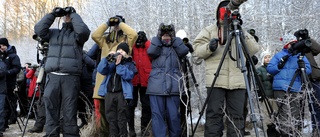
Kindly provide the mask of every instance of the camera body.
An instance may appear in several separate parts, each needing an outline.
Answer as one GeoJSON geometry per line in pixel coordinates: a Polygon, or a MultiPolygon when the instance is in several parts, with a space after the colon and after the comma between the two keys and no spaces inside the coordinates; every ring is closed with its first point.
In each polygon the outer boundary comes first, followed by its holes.
{"type": "Polygon", "coordinates": [[[106,58],[107,61],[110,62],[116,62],[117,58],[117,57],[121,54],[117,52],[113,54],[109,54],[106,58]]]}
{"type": "Polygon", "coordinates": [[[299,53],[303,53],[301,54],[307,53],[311,51],[310,46],[311,48],[312,43],[310,39],[303,39],[305,40],[296,41],[298,42],[291,43],[291,47],[289,49],[289,53],[293,54],[294,55],[298,54],[299,53]]]}
{"type": "Polygon", "coordinates": [[[297,42],[291,43],[291,47],[289,48],[289,52],[293,54],[294,55],[299,54],[297,53],[301,53],[303,54],[307,53],[311,51],[310,46],[311,48],[312,43],[308,33],[308,30],[306,29],[302,29],[297,31],[294,33],[295,38],[296,36],[297,42]]]}
{"type": "Polygon", "coordinates": [[[42,54],[46,54],[48,51],[49,46],[48,45],[49,43],[44,41],[44,40],[40,38],[37,34],[35,34],[31,37],[35,40],[38,41],[37,49],[42,52],[40,53],[42,54]]]}
{"type": "Polygon", "coordinates": [[[34,65],[29,66],[29,68],[34,69],[40,68],[38,67],[40,66],[36,64],[32,64],[34,65]]]}

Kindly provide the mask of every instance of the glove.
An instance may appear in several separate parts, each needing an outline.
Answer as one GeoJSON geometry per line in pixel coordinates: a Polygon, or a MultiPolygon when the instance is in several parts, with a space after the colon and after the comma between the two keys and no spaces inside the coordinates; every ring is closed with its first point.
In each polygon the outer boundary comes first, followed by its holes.
{"type": "Polygon", "coordinates": [[[188,48],[191,54],[192,53],[193,53],[194,50],[191,44],[189,42],[185,44],[188,48]]]}
{"type": "Polygon", "coordinates": [[[208,46],[210,51],[213,52],[217,49],[219,40],[220,39],[214,38],[212,39],[211,39],[208,46]]]}
{"type": "Polygon", "coordinates": [[[68,14],[69,15],[73,13],[76,13],[76,11],[73,7],[69,6],[71,7],[65,7],[65,9],[64,9],[67,15],[68,14]]]}
{"type": "Polygon", "coordinates": [[[297,61],[299,68],[305,68],[305,62],[303,60],[299,60],[297,61]]]}
{"type": "Polygon", "coordinates": [[[286,55],[282,57],[278,65],[278,69],[282,69],[287,61],[289,57],[290,56],[286,55]]]}
{"type": "Polygon", "coordinates": [[[56,17],[61,17],[66,15],[66,13],[65,9],[64,9],[60,7],[55,7],[52,12],[52,14],[56,17]]]}
{"type": "Polygon", "coordinates": [[[259,60],[258,59],[254,54],[251,58],[255,66],[257,64],[259,60]]]}

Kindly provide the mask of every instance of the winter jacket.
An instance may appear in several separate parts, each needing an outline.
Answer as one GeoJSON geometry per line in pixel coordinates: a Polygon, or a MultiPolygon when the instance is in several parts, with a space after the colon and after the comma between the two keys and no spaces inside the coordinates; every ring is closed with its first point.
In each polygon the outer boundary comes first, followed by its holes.
{"type": "MultiPolygon", "coordinates": [[[[120,30],[122,30],[124,34],[125,35],[123,35],[119,37],[118,41],[114,41],[113,43],[107,43],[104,35],[105,31],[110,27],[105,23],[104,23],[98,27],[96,31],[92,33],[92,39],[97,43],[101,50],[101,59],[106,57],[111,51],[116,51],[117,46],[121,43],[124,42],[125,42],[129,45],[130,51],[130,53],[135,42],[138,37],[136,31],[126,24],[122,22],[119,25],[120,30]]],[[[98,95],[98,91],[100,87],[101,83],[104,79],[105,77],[99,73],[97,73],[95,82],[94,93],[93,98],[99,99],[103,99],[102,97],[98,95]]]]}
{"type": "Polygon", "coordinates": [[[311,39],[312,44],[310,48],[311,50],[311,51],[305,54],[305,55],[310,63],[312,71],[310,75],[309,76],[310,79],[314,81],[315,80],[316,80],[320,81],[320,69],[316,61],[315,60],[314,56],[317,56],[320,52],[320,44],[315,41],[316,40],[311,39]]]}
{"type": "Polygon", "coordinates": [[[95,68],[95,61],[89,57],[86,53],[83,53],[82,59],[83,63],[83,64],[82,68],[83,67],[81,76],[80,80],[81,84],[81,90],[84,92],[90,92],[88,93],[92,94],[93,88],[92,75],[93,71],[95,68]]]}
{"type": "Polygon", "coordinates": [[[183,87],[183,80],[181,67],[180,60],[185,57],[189,50],[187,46],[185,46],[183,42],[180,38],[176,37],[171,40],[172,41],[170,46],[165,46],[161,41],[159,37],[153,37],[150,46],[147,51],[149,56],[152,58],[152,69],[149,76],[147,91],[147,94],[154,95],[178,95],[184,92],[183,87]]]}
{"type": "Polygon", "coordinates": [[[14,89],[16,85],[17,79],[17,75],[21,70],[21,65],[19,56],[17,55],[16,48],[14,46],[10,46],[7,48],[7,52],[6,50],[3,60],[7,66],[6,77],[7,88],[10,89],[14,89]]]}
{"type": "MultiPolygon", "coordinates": [[[[28,97],[31,97],[29,98],[33,97],[34,92],[36,87],[37,76],[36,71],[38,70],[32,69],[31,68],[28,72],[27,71],[26,78],[31,79],[31,80],[28,91],[28,97]]],[[[40,85],[39,85],[36,95],[36,97],[39,97],[39,93],[40,85]]]]}
{"type": "Polygon", "coordinates": [[[134,86],[138,86],[136,85],[141,84],[142,87],[147,87],[148,85],[148,78],[151,71],[151,59],[148,55],[147,50],[150,46],[151,43],[149,39],[148,41],[145,42],[144,47],[136,47],[136,45],[133,46],[133,59],[136,64],[136,69],[137,67],[138,72],[134,77],[132,81],[133,85],[134,86]]]}
{"type": "Polygon", "coordinates": [[[97,69],[96,68],[100,61],[101,54],[101,50],[97,44],[94,44],[89,50],[87,53],[88,56],[95,61],[95,67],[92,73],[92,82],[95,87],[95,82],[97,73],[97,69]]]}
{"type": "MultiPolygon", "coordinates": [[[[212,25],[205,27],[197,36],[193,42],[193,46],[194,50],[193,55],[200,59],[204,59],[206,67],[206,87],[211,87],[214,78],[223,54],[226,45],[218,45],[217,49],[212,53],[208,47],[210,40],[214,38],[218,38],[218,28],[214,23],[212,25]]],[[[216,83],[215,81],[214,87],[222,88],[231,90],[236,89],[246,89],[243,73],[241,73],[240,69],[236,67],[236,62],[231,59],[228,53],[225,57],[218,77],[216,83]]],[[[244,38],[246,45],[247,45],[248,53],[250,57],[260,50],[260,46],[250,34],[243,30],[244,38]]],[[[230,47],[233,56],[234,58],[236,53],[235,46],[235,39],[232,39],[230,47]]]]}
{"type": "Polygon", "coordinates": [[[273,95],[272,84],[273,80],[273,76],[267,72],[266,68],[267,66],[265,65],[263,65],[258,68],[257,69],[257,74],[259,77],[262,83],[263,88],[266,96],[270,98],[271,98],[275,97],[273,95]]]}
{"type": "MultiPolygon", "coordinates": [[[[297,64],[299,54],[291,56],[288,51],[288,49],[284,48],[284,49],[273,56],[273,57],[267,67],[267,70],[270,74],[274,76],[273,83],[273,90],[281,90],[286,92],[287,91],[291,81],[293,78],[295,73],[298,68],[298,62],[297,64]],[[289,57],[283,68],[281,69],[278,68],[278,65],[282,57],[286,55],[289,55],[289,57]]],[[[301,75],[297,75],[292,86],[290,91],[293,92],[301,92],[301,84],[302,86],[301,79],[301,75]]],[[[311,72],[311,67],[309,62],[306,57],[303,57],[303,61],[305,62],[305,70],[307,74],[310,74],[311,72]]]]}
{"type": "Polygon", "coordinates": [[[6,88],[7,90],[6,79],[6,65],[0,58],[0,94],[5,94],[7,93],[6,88]]]}
{"type": "Polygon", "coordinates": [[[72,75],[81,75],[82,71],[82,51],[84,43],[89,39],[90,31],[79,15],[75,13],[70,14],[71,22],[67,23],[64,23],[62,29],[50,29],[50,27],[53,23],[55,19],[54,15],[50,13],[46,15],[35,25],[34,29],[36,34],[45,41],[49,41],[49,46],[48,53],[45,64],[45,71],[48,73],[52,72],[65,73],[72,75]]]}
{"type": "Polygon", "coordinates": [[[122,87],[123,95],[125,99],[133,99],[133,94],[132,96],[133,89],[132,80],[134,76],[134,75],[137,71],[137,70],[131,58],[128,59],[117,65],[115,65],[115,62],[111,62],[113,63],[107,61],[106,58],[102,58],[99,64],[98,63],[97,71],[101,74],[105,76],[104,80],[102,82],[98,91],[98,95],[102,97],[106,95],[107,92],[112,92],[107,90],[107,85],[110,80],[111,75],[115,75],[115,73],[120,76],[121,76],[121,83],[122,87]]]}

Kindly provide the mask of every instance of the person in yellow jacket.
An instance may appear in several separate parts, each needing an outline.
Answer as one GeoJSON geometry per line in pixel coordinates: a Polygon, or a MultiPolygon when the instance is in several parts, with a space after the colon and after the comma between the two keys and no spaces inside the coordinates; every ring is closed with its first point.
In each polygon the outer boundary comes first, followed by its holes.
{"type": "MultiPolygon", "coordinates": [[[[218,35],[219,27],[217,26],[223,25],[223,21],[219,15],[224,8],[230,1],[222,1],[218,6],[216,16],[217,24],[213,24],[206,27],[199,33],[193,42],[193,46],[194,50],[193,54],[200,59],[204,59],[206,67],[206,86],[209,97],[208,98],[206,113],[206,119],[204,137],[214,137],[223,136],[223,132],[224,126],[223,117],[226,113],[227,118],[226,122],[227,126],[227,137],[244,136],[243,127],[244,129],[244,123],[243,110],[245,103],[246,86],[244,79],[244,75],[241,71],[237,66],[236,62],[231,59],[229,55],[225,56],[224,60],[222,60],[222,56],[226,46],[219,43],[218,35]],[[223,62],[219,74],[216,81],[213,86],[211,86],[216,72],[221,61],[223,62]],[[223,105],[226,104],[226,107],[223,105]],[[210,94],[208,93],[213,92],[210,94]]],[[[248,52],[250,57],[259,51],[260,47],[259,45],[251,35],[245,31],[241,31],[244,33],[244,40],[247,46],[248,52]]],[[[235,43],[235,39],[232,39],[230,47],[232,56],[236,57],[235,43]]]]}
{"type": "MultiPolygon", "coordinates": [[[[133,46],[138,37],[138,35],[135,30],[125,23],[125,19],[121,16],[117,15],[109,18],[107,22],[102,24],[93,32],[92,37],[92,38],[97,44],[101,50],[101,59],[106,57],[109,53],[109,52],[113,51],[115,52],[117,48],[120,43],[125,42],[129,45],[129,54],[131,54],[133,46]],[[105,35],[104,34],[109,27],[109,34],[105,35]]],[[[95,101],[95,106],[100,106],[95,108],[95,109],[99,109],[100,115],[100,122],[98,127],[100,128],[100,136],[103,136],[108,137],[109,135],[109,125],[106,120],[104,98],[98,95],[98,91],[102,82],[105,77],[99,73],[97,73],[96,76],[94,91],[93,97],[95,101]]]]}

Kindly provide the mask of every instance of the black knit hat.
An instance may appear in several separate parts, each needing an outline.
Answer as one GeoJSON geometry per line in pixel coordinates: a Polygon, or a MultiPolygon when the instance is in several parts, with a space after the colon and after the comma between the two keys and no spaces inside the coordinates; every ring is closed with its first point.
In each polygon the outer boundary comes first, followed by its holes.
{"type": "Polygon", "coordinates": [[[0,38],[0,44],[4,45],[8,47],[9,47],[9,44],[7,38],[0,38]]]}
{"type": "Polygon", "coordinates": [[[124,42],[118,45],[116,50],[121,49],[127,53],[128,55],[129,53],[129,47],[127,43],[124,42]]]}

